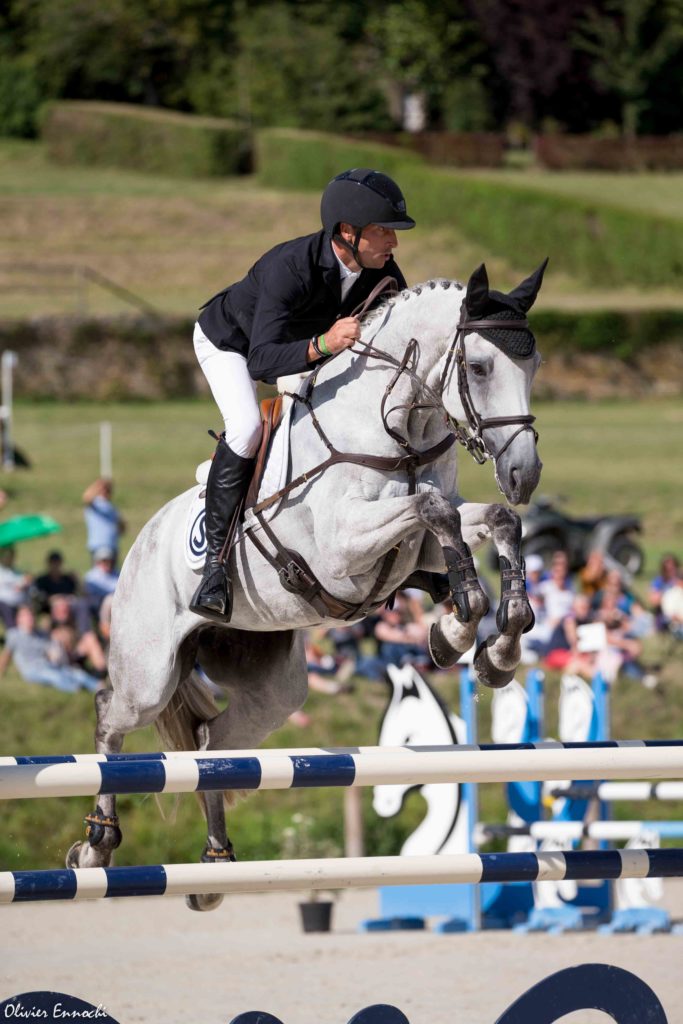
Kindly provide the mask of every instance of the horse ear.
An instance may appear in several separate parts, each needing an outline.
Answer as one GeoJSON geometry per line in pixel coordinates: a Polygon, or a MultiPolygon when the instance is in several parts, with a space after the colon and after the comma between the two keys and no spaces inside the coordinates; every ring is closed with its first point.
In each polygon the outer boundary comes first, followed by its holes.
{"type": "Polygon", "coordinates": [[[544,273],[548,263],[547,257],[540,266],[526,279],[516,287],[513,291],[509,293],[509,297],[515,300],[521,309],[526,312],[531,308],[535,301],[543,280],[544,273]]]}
{"type": "Polygon", "coordinates": [[[482,263],[471,275],[467,287],[465,301],[465,306],[470,317],[474,317],[484,315],[488,304],[489,294],[489,281],[485,265],[482,263]]]}

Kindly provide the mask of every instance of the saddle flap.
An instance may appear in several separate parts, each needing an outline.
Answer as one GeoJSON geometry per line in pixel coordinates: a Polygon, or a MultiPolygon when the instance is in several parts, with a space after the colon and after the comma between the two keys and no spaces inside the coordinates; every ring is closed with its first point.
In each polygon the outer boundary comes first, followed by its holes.
{"type": "Polygon", "coordinates": [[[256,459],[254,471],[247,493],[245,504],[245,508],[251,508],[256,504],[265,468],[266,461],[272,437],[282,418],[283,406],[282,394],[275,397],[263,399],[260,404],[263,426],[261,441],[256,459]]]}

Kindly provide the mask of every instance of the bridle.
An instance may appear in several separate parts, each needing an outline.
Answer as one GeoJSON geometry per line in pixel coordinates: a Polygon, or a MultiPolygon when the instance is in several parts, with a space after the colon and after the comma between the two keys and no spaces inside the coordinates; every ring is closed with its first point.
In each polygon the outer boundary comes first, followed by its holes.
{"type": "Polygon", "coordinates": [[[453,340],[449,348],[440,381],[439,390],[442,400],[451,364],[455,361],[459,394],[467,422],[466,428],[449,415],[449,420],[457,441],[468,451],[479,465],[488,460],[496,461],[507,449],[519,434],[530,429],[538,442],[538,433],[533,427],[536,418],[533,414],[482,418],[475,408],[470,389],[467,373],[465,335],[479,329],[512,330],[529,330],[528,320],[469,319],[466,314],[457,326],[453,340]],[[513,425],[518,426],[499,450],[493,452],[483,436],[484,430],[513,425]]]}

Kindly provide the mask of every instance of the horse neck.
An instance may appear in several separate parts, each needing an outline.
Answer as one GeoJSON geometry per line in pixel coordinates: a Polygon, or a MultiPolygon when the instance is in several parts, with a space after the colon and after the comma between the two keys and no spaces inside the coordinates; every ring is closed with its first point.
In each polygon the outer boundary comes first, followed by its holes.
{"type": "MultiPolygon", "coordinates": [[[[410,372],[403,372],[394,383],[386,408],[393,409],[389,419],[390,425],[418,449],[437,442],[444,436],[444,418],[440,403],[429,390],[438,392],[439,377],[449,339],[450,324],[457,323],[463,292],[450,282],[431,282],[403,293],[370,316],[362,327],[360,343],[324,367],[318,378],[321,386],[345,383],[353,386],[335,388],[335,404],[339,409],[346,401],[351,416],[350,423],[357,422],[358,408],[379,410],[386,387],[394,377],[411,341],[416,343],[415,356],[409,365],[410,372]],[[412,410],[412,402],[437,402],[433,408],[412,410]]],[[[377,415],[380,439],[388,437],[377,415]]]]}

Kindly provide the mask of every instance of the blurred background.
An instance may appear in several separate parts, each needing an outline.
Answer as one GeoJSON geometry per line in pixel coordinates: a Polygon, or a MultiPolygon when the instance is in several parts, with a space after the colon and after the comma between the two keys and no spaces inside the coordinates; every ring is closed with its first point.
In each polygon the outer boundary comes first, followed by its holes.
{"type": "MultiPolygon", "coordinates": [[[[544,360],[535,389],[545,505],[529,512],[530,531],[552,501],[572,520],[615,515],[637,521],[625,531],[643,558],[618,557],[629,614],[650,616],[628,651],[644,671],[624,680],[614,715],[614,735],[670,735],[681,722],[680,641],[663,621],[656,588],[680,587],[680,564],[661,569],[666,555],[682,555],[683,322],[683,2],[679,0],[406,0],[402,2],[194,0],[6,0],[0,10],[0,344],[3,360],[0,546],[8,588],[34,601],[38,616],[54,613],[35,580],[49,573],[49,554],[57,552],[80,600],[94,559],[85,516],[100,477],[114,477],[113,504],[121,518],[111,577],[142,525],[165,502],[194,483],[194,466],[211,454],[206,428],[217,426],[217,414],[191,350],[196,309],[279,241],[318,230],[320,192],[331,176],[351,166],[375,166],[397,178],[419,227],[401,238],[397,257],[410,285],[436,276],[464,280],[484,260],[494,287],[509,289],[549,255],[550,265],[532,322],[544,360]]],[[[49,753],[92,748],[90,698],[28,685],[11,666],[0,684],[0,751],[49,753]],[[80,709],[65,731],[65,707],[76,700],[80,709]],[[26,708],[38,723],[29,735],[26,708]]],[[[350,672],[342,641],[318,636],[311,657],[340,693],[320,685],[302,719],[274,743],[372,742],[385,691],[360,685],[347,697],[350,672]]],[[[546,521],[545,544],[533,548],[550,572],[555,550],[569,551],[571,574],[579,574],[591,553],[590,528],[546,521]]],[[[267,852],[288,805],[279,794],[268,822],[244,812],[243,845],[267,852]]],[[[462,491],[472,501],[496,500],[493,474],[460,456],[462,491]]],[[[106,662],[91,648],[77,660],[106,682],[107,621],[95,599],[90,623],[106,662]]],[[[167,856],[162,839],[140,822],[148,859],[167,856]]],[[[375,658],[381,639],[371,631],[359,639],[361,655],[375,658]]],[[[452,704],[454,676],[443,673],[436,681],[452,704]]],[[[382,822],[376,853],[391,845],[392,831],[382,822]]],[[[59,828],[44,849],[44,863],[54,863],[59,828]]],[[[397,631],[420,618],[408,601],[397,631]]],[[[130,744],[156,750],[153,735],[140,734],[130,744]]],[[[334,833],[332,816],[320,806],[317,820],[334,833]]],[[[480,569],[494,586],[495,575],[483,554],[480,569]]],[[[22,850],[31,846],[28,811],[22,850]]]]}

